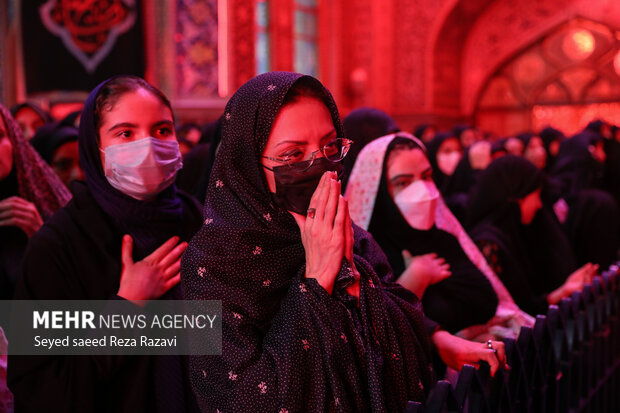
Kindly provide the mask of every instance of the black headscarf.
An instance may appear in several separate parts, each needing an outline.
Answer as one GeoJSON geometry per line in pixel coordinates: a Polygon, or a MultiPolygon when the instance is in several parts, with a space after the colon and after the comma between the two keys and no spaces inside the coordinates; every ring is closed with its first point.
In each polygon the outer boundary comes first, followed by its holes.
{"type": "Polygon", "coordinates": [[[499,138],[495,140],[491,143],[491,153],[493,158],[505,155],[507,152],[505,146],[506,141],[507,142],[508,138],[502,137],[504,138],[499,138]]]}
{"type": "Polygon", "coordinates": [[[616,140],[614,137],[618,128],[614,125],[612,128],[612,139],[605,139],[604,142],[606,157],[604,168],[604,187],[615,199],[620,208],[620,141],[616,140]]]}
{"type": "Polygon", "coordinates": [[[543,144],[547,153],[547,158],[546,171],[551,171],[555,165],[557,154],[551,154],[551,144],[556,141],[560,144],[566,139],[565,135],[561,131],[548,126],[540,131],[539,135],[543,142],[543,144]]]}
{"type": "Polygon", "coordinates": [[[338,276],[331,296],[312,278],[305,279],[305,255],[299,229],[290,213],[275,208],[261,165],[261,157],[275,119],[289,90],[298,82],[303,82],[323,96],[332,117],[338,136],[344,135],[336,106],[329,92],[315,78],[287,72],[272,72],[255,77],[240,88],[226,105],[222,141],[211,176],[204,211],[205,223],[188,247],[182,260],[182,282],[186,296],[192,299],[222,299],[223,313],[223,356],[192,358],[192,383],[204,411],[328,411],[398,411],[403,409],[408,399],[424,400],[424,389],[430,380],[422,314],[416,297],[390,284],[382,285],[377,271],[390,271],[385,257],[366,232],[355,226],[355,263],[361,275],[359,310],[343,290],[352,277],[345,264],[338,276]]]}
{"type": "Polygon", "coordinates": [[[414,128],[413,132],[412,130],[413,135],[421,140],[423,140],[424,133],[430,128],[435,128],[435,125],[431,124],[421,124],[414,128]]]}
{"type": "MultiPolygon", "coordinates": [[[[617,259],[618,243],[618,206],[612,195],[602,189],[609,180],[605,181],[605,165],[595,159],[590,150],[591,146],[599,144],[603,138],[597,133],[588,130],[562,142],[553,170],[550,184],[546,189],[545,198],[549,204],[554,203],[561,197],[565,200],[569,208],[563,227],[572,247],[577,264],[582,265],[590,262],[597,263],[604,269],[617,259]]],[[[600,127],[599,123],[595,122],[592,128],[600,127]]]]}
{"type": "Polygon", "coordinates": [[[23,102],[12,107],[10,111],[12,116],[15,117],[23,108],[28,108],[34,111],[40,118],[43,123],[47,123],[53,121],[53,120],[50,114],[38,105],[32,102],[23,102]]]}
{"type": "Polygon", "coordinates": [[[390,153],[397,144],[406,143],[425,151],[408,138],[396,137],[388,146],[385,154],[379,186],[368,230],[386,253],[395,274],[400,275],[405,269],[401,252],[407,249],[413,256],[434,253],[443,258],[450,264],[453,275],[439,283],[429,286],[424,294],[423,303],[426,315],[447,330],[454,333],[473,325],[484,324],[495,315],[498,300],[491,284],[484,275],[469,259],[455,236],[434,226],[428,231],[412,228],[407,222],[394,202],[388,190],[387,173],[387,162],[390,153]]]}
{"type": "Polygon", "coordinates": [[[201,137],[199,143],[210,143],[217,139],[217,135],[221,135],[221,131],[222,115],[219,118],[208,123],[203,125],[201,129],[201,137]]]}
{"type": "Polygon", "coordinates": [[[602,269],[606,268],[618,261],[619,237],[618,239],[619,212],[617,203],[611,194],[599,189],[584,189],[569,200],[569,212],[565,224],[567,235],[572,244],[578,264],[582,265],[589,262],[599,264],[602,269]]]}
{"type": "Polygon", "coordinates": [[[202,204],[204,204],[210,173],[215,159],[215,155],[221,139],[221,128],[223,115],[216,120],[208,123],[202,127],[201,138],[198,144],[183,157],[184,165],[183,169],[179,171],[176,181],[177,186],[182,190],[191,194],[202,204]]]}
{"type": "Polygon", "coordinates": [[[453,127],[452,132],[461,142],[462,145],[465,149],[469,146],[467,146],[463,143],[462,136],[464,132],[474,129],[471,125],[465,124],[460,124],[453,127]]]}
{"type": "Polygon", "coordinates": [[[194,196],[202,203],[204,203],[211,171],[212,170],[216,155],[220,145],[222,133],[222,127],[224,116],[222,114],[217,120],[206,125],[205,129],[203,131],[203,139],[208,135],[209,149],[203,170],[200,176],[200,179],[194,191],[194,196]]]}
{"type": "Polygon", "coordinates": [[[450,195],[458,193],[468,194],[475,185],[478,179],[479,171],[474,169],[471,164],[469,155],[471,147],[464,149],[463,155],[456,168],[449,182],[444,188],[446,195],[450,195]]]}
{"type": "Polygon", "coordinates": [[[443,193],[442,189],[447,183],[450,178],[450,176],[445,175],[438,166],[437,155],[442,144],[447,140],[453,138],[459,139],[455,135],[449,132],[441,132],[436,134],[430,142],[426,143],[427,157],[433,169],[433,179],[439,190],[443,193]]]}
{"type": "Polygon", "coordinates": [[[554,167],[551,174],[557,180],[561,182],[561,196],[567,199],[575,195],[583,189],[592,188],[599,188],[602,186],[603,172],[603,165],[598,162],[593,156],[589,148],[601,141],[601,137],[591,132],[582,132],[562,142],[554,167]]]}
{"type": "Polygon", "coordinates": [[[603,127],[608,124],[604,121],[600,119],[596,119],[588,123],[588,125],[584,128],[584,132],[589,132],[594,133],[598,135],[602,138],[604,138],[603,133],[603,127]]]}
{"type": "Polygon", "coordinates": [[[466,222],[468,214],[468,208],[470,192],[472,192],[476,185],[479,177],[482,171],[474,169],[471,164],[469,154],[472,147],[464,148],[462,156],[454,171],[452,176],[444,181],[440,189],[441,192],[447,205],[460,222],[466,222]]]}
{"type": "Polygon", "coordinates": [[[78,128],[79,126],[79,118],[82,112],[81,110],[77,110],[77,111],[72,112],[67,115],[60,121],[62,125],[74,126],[74,127],[78,128]]]}
{"type": "Polygon", "coordinates": [[[373,108],[362,107],[353,110],[343,119],[343,124],[345,136],[353,141],[352,145],[343,161],[344,169],[343,183],[342,187],[344,192],[350,174],[360,151],[370,142],[380,137],[400,130],[393,118],[388,114],[381,110],[373,108]]]}
{"type": "Polygon", "coordinates": [[[476,189],[470,201],[469,228],[483,222],[496,220],[506,214],[507,210],[514,206],[518,206],[517,201],[541,187],[543,183],[543,175],[532,163],[523,158],[513,155],[507,155],[493,161],[481,175],[476,189]]]}
{"type": "Polygon", "coordinates": [[[55,151],[64,144],[70,142],[77,141],[78,137],[78,130],[76,127],[58,122],[50,122],[40,127],[36,132],[30,143],[47,163],[51,164],[53,160],[55,151]]]}
{"type": "Polygon", "coordinates": [[[89,95],[84,106],[81,118],[79,132],[79,149],[80,163],[85,174],[87,187],[101,208],[118,224],[122,231],[132,236],[134,240],[134,255],[136,259],[141,259],[169,238],[169,233],[176,233],[175,228],[181,224],[182,216],[182,204],[176,193],[176,188],[174,184],[165,189],[153,201],[140,201],[122,193],[111,186],[105,176],[100,157],[99,141],[98,132],[95,126],[95,105],[97,96],[101,88],[113,78],[105,81],[98,85],[89,95]]]}
{"type": "MultiPolygon", "coordinates": [[[[503,273],[499,275],[518,305],[530,314],[537,314],[546,309],[546,294],[561,284],[562,280],[547,274],[540,274],[536,267],[538,256],[532,252],[533,248],[528,243],[528,239],[532,239],[532,223],[529,228],[521,223],[521,213],[518,201],[543,186],[543,173],[526,159],[513,155],[507,155],[493,161],[481,176],[476,189],[472,195],[469,214],[469,226],[472,239],[478,243],[482,241],[491,242],[497,245],[504,260],[503,273]]],[[[543,221],[540,227],[545,240],[554,245],[557,236],[564,246],[566,242],[561,232],[552,233],[547,226],[548,222],[543,221]]],[[[535,219],[539,219],[540,210],[535,219]]],[[[551,257],[546,257],[548,263],[551,257]]],[[[570,255],[564,259],[571,259],[570,255]]],[[[563,274],[564,278],[569,274],[563,274]]]]}
{"type": "Polygon", "coordinates": [[[522,132],[515,137],[520,140],[521,140],[524,146],[524,152],[529,144],[533,137],[538,136],[531,132],[522,132]]]}

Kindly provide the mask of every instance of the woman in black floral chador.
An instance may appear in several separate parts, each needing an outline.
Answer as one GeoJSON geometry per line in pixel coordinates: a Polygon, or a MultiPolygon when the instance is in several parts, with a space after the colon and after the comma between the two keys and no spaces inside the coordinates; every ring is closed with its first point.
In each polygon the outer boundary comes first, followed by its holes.
{"type": "Polygon", "coordinates": [[[431,383],[429,344],[420,303],[413,294],[396,285],[383,285],[380,280],[391,270],[382,252],[366,232],[351,224],[336,174],[349,143],[344,138],[338,112],[330,93],[314,78],[293,73],[277,72],[258,76],[242,86],[228,102],[224,118],[222,142],[212,172],[204,210],[205,224],[189,245],[182,262],[182,283],[188,298],[223,300],[223,356],[195,356],[192,361],[192,383],[203,411],[392,411],[401,411],[409,400],[424,401],[427,386],[431,383]]]}

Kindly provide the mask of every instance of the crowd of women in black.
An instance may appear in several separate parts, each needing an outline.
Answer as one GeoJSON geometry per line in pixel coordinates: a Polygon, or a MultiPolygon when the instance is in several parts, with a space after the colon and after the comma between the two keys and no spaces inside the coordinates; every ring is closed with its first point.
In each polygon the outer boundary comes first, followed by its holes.
{"type": "Polygon", "coordinates": [[[22,104],[9,111],[0,105],[0,298],[5,299],[73,299],[124,300],[181,299],[222,300],[223,315],[222,355],[185,357],[127,356],[8,357],[8,389],[6,357],[0,358],[0,411],[166,411],[210,412],[401,411],[409,400],[424,401],[435,380],[452,375],[465,364],[489,363],[492,373],[507,368],[502,338],[515,338],[522,326],[532,326],[535,315],[577,291],[619,258],[620,129],[597,120],[571,138],[552,128],[505,138],[490,137],[466,125],[445,132],[424,124],[411,133],[402,130],[388,114],[368,107],[354,110],[342,121],[330,92],[314,77],[275,71],[251,79],[233,95],[220,119],[204,127],[189,123],[175,129],[174,111],[164,93],[138,77],[120,76],[105,81],[91,92],[82,111],[56,122],[34,104],[22,104]]]}

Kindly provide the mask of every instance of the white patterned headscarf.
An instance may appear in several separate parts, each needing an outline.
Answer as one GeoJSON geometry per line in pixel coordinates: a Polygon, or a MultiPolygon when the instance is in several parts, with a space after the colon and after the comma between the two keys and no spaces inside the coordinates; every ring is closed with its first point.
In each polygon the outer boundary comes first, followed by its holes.
{"type": "MultiPolygon", "coordinates": [[[[516,337],[521,326],[533,326],[534,318],[521,310],[515,303],[507,289],[490,267],[482,254],[458,221],[446,205],[441,196],[436,207],[435,222],[437,228],[451,234],[457,239],[463,250],[472,263],[484,274],[491,284],[499,300],[495,316],[485,325],[473,326],[461,331],[458,335],[470,339],[483,339],[490,334],[495,337],[516,337]]],[[[410,139],[426,153],[424,144],[414,136],[405,132],[399,132],[376,139],[367,145],[359,154],[350,176],[345,196],[348,201],[351,218],[358,225],[368,230],[373,213],[383,170],[387,148],[396,137],[410,139]]]]}

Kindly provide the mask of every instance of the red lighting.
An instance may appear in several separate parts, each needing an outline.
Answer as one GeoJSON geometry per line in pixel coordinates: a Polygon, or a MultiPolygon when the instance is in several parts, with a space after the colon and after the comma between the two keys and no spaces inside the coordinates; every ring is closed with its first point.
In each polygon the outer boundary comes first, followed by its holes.
{"type": "Polygon", "coordinates": [[[590,56],[593,53],[595,45],[595,40],[590,31],[583,29],[576,29],[569,32],[564,39],[562,46],[563,50],[570,59],[575,60],[583,60],[590,56]]]}
{"type": "Polygon", "coordinates": [[[611,103],[602,103],[582,105],[537,105],[533,107],[532,114],[532,130],[539,130],[547,126],[551,126],[561,130],[568,135],[576,133],[582,130],[591,121],[595,119],[602,119],[612,124],[620,124],[620,103],[613,102],[611,103]]]}

